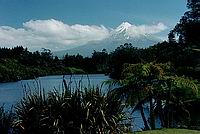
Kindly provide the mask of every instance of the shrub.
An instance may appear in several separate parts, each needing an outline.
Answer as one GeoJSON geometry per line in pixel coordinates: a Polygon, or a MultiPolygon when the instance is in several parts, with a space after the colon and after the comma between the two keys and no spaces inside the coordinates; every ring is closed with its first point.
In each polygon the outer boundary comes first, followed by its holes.
{"type": "Polygon", "coordinates": [[[64,133],[85,134],[92,133],[90,134],[101,133],[123,133],[123,128],[121,124],[124,118],[123,109],[120,100],[112,96],[112,95],[109,91],[107,94],[103,94],[100,88],[88,88],[80,89],[80,87],[74,91],[68,88],[69,87],[64,80],[65,86],[65,90],[58,92],[60,91],[55,90],[47,94],[42,91],[41,90],[35,93],[27,94],[16,107],[16,114],[18,118],[15,122],[15,127],[19,129],[20,133],[30,133],[28,134],[37,133],[46,133],[51,134],[64,133]]]}
{"type": "Polygon", "coordinates": [[[0,109],[0,133],[3,134],[10,134],[8,133],[12,131],[12,123],[14,116],[12,112],[13,111],[6,111],[4,110],[4,106],[1,106],[0,109]]]}

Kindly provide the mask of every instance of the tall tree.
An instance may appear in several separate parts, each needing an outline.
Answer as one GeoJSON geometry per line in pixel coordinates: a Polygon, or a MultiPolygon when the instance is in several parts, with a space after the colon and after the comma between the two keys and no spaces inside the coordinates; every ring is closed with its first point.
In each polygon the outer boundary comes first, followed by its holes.
{"type": "Polygon", "coordinates": [[[180,41],[186,44],[190,45],[192,44],[196,46],[200,46],[200,37],[199,39],[200,31],[200,1],[198,0],[188,0],[187,3],[188,12],[187,10],[184,15],[184,17],[183,15],[179,22],[175,27],[171,32],[170,31],[169,38],[170,42],[171,40],[175,39],[175,34],[177,34],[180,41]],[[173,36],[173,39],[172,38],[173,36]]]}
{"type": "Polygon", "coordinates": [[[113,90],[115,94],[126,102],[129,106],[133,106],[133,113],[135,110],[139,110],[144,123],[145,129],[156,129],[155,120],[157,114],[160,119],[162,127],[173,127],[172,123],[177,119],[182,118],[180,119],[184,120],[186,116],[189,120],[189,113],[185,106],[186,102],[196,97],[193,96],[197,96],[198,92],[198,88],[196,84],[193,80],[183,77],[179,77],[171,73],[173,69],[167,64],[143,63],[137,64],[125,64],[122,73],[120,80],[115,80],[110,83],[117,83],[119,87],[113,90]],[[145,104],[149,104],[149,124],[146,118],[144,112],[144,108],[145,104]],[[173,118],[176,114],[177,118],[173,118]]]}

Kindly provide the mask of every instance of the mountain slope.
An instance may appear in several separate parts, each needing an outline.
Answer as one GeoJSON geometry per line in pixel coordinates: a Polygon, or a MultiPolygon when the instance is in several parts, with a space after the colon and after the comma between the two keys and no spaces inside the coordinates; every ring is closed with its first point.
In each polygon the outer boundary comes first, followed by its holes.
{"type": "Polygon", "coordinates": [[[105,49],[109,52],[112,51],[121,45],[122,45],[126,43],[131,43],[134,47],[145,48],[149,46],[153,45],[157,43],[161,40],[151,35],[147,35],[141,34],[134,35],[132,29],[131,30],[132,25],[127,22],[124,22],[116,28],[111,30],[111,35],[107,38],[103,40],[99,41],[93,41],[81,46],[74,48],[66,50],[54,52],[54,56],[55,55],[59,57],[63,57],[66,54],[72,55],[76,54],[80,54],[84,56],[91,56],[94,50],[97,51],[102,51],[100,50],[105,49]]]}

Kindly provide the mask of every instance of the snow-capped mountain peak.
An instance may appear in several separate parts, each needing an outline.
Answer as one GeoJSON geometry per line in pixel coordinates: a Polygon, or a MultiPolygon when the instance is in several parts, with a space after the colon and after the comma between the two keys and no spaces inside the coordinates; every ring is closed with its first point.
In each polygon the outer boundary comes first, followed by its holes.
{"type": "Polygon", "coordinates": [[[115,29],[111,32],[112,37],[114,37],[116,39],[120,38],[124,39],[123,38],[127,40],[127,39],[134,38],[145,37],[149,35],[147,30],[145,33],[146,28],[147,29],[149,29],[144,26],[137,26],[133,24],[131,24],[128,22],[124,22],[122,23],[115,29]]]}
{"type": "MultiPolygon", "coordinates": [[[[143,25],[139,26],[132,24],[131,24],[127,22],[122,22],[118,27],[109,29],[109,37],[106,38],[102,40],[88,42],[87,44],[71,49],[70,49],[63,51],[59,51],[54,54],[60,57],[67,53],[70,54],[76,54],[78,53],[84,56],[92,56],[90,55],[94,50],[99,51],[100,51],[104,48],[109,52],[113,51],[114,50],[121,45],[122,45],[125,43],[130,43],[135,47],[141,48],[145,48],[149,46],[153,45],[160,41],[160,39],[150,35],[150,33],[154,33],[154,31],[152,32],[151,30],[149,31],[150,28],[152,28],[152,26],[147,26],[143,25]]],[[[155,27],[154,25],[153,29],[155,27]]]]}
{"type": "Polygon", "coordinates": [[[115,30],[115,31],[119,33],[126,32],[127,32],[127,31],[132,25],[131,24],[127,22],[124,22],[118,26],[115,30]]]}
{"type": "Polygon", "coordinates": [[[130,29],[132,26],[133,25],[128,22],[124,22],[120,24],[117,28],[112,31],[112,37],[114,37],[114,39],[122,38],[127,39],[131,38],[130,37],[129,33],[130,29]]]}

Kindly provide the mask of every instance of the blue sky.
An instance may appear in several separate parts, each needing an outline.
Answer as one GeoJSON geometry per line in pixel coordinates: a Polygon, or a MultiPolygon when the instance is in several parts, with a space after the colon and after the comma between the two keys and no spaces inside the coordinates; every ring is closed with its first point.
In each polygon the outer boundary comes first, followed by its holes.
{"type": "Polygon", "coordinates": [[[18,27],[22,25],[22,23],[28,21],[32,19],[34,20],[41,19],[49,19],[53,18],[64,22],[70,24],[78,23],[81,24],[95,24],[99,25],[100,24],[111,27],[115,27],[124,21],[128,21],[132,23],[141,24],[145,24],[157,22],[163,22],[170,26],[177,22],[186,9],[186,0],[0,0],[0,25],[18,26],[18,27]]]}
{"type": "MultiPolygon", "coordinates": [[[[186,10],[186,0],[0,0],[0,26],[7,26],[7,29],[0,30],[0,34],[4,34],[4,36],[0,38],[1,40],[5,38],[5,36],[13,30],[18,33],[19,32],[21,33],[19,29],[27,31],[33,30],[33,25],[31,28],[23,25],[31,20],[33,21],[37,21],[37,27],[39,22],[44,23],[36,20],[50,20],[52,19],[57,21],[68,26],[71,26],[75,24],[79,24],[84,26],[87,25],[91,26],[94,25],[101,27],[101,25],[107,28],[115,28],[123,22],[127,21],[132,24],[137,25],[151,25],[159,23],[163,23],[168,29],[159,32],[157,35],[163,36],[167,36],[168,31],[175,25],[186,10]]],[[[2,43],[4,43],[8,41],[8,39],[2,43]]],[[[13,36],[9,38],[14,38],[13,36]]],[[[0,42],[1,47],[2,42],[0,42]]]]}

